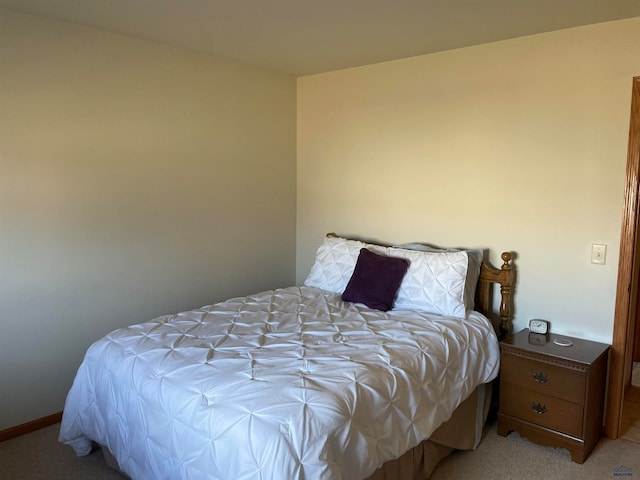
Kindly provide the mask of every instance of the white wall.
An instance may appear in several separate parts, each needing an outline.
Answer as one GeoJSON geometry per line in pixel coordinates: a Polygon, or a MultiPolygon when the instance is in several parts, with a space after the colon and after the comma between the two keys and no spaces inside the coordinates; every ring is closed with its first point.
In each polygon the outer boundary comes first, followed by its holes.
{"type": "Polygon", "coordinates": [[[516,252],[515,331],[525,327],[530,318],[550,319],[553,331],[609,342],[612,334],[632,77],[640,74],[640,17],[629,20],[600,24],[323,74],[298,78],[298,142],[297,281],[302,283],[312,263],[315,250],[327,231],[391,242],[425,241],[441,245],[490,248],[492,263],[499,265],[499,254],[506,250],[516,252]],[[606,266],[590,264],[591,244],[602,243],[608,246],[606,266]]]}
{"type": "Polygon", "coordinates": [[[295,159],[296,83],[292,77],[76,25],[0,10],[0,393],[0,430],[60,411],[78,365],[89,344],[112,329],[234,296],[295,283],[295,159]]]}

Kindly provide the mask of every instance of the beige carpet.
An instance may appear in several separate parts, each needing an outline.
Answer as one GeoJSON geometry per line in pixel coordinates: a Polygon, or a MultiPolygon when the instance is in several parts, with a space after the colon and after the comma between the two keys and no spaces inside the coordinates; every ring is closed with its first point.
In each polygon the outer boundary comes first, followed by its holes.
{"type": "Polygon", "coordinates": [[[620,439],[614,441],[603,438],[582,466],[571,461],[567,450],[535,445],[516,433],[512,433],[507,437],[497,436],[495,425],[486,432],[485,437],[476,450],[455,452],[440,463],[432,476],[432,480],[463,479],[506,479],[531,480],[535,479],[556,480],[589,480],[618,479],[635,480],[640,479],[640,445],[620,439]]]}
{"type": "MultiPolygon", "coordinates": [[[[494,425],[486,432],[485,437],[476,451],[453,453],[439,465],[431,480],[468,479],[530,480],[535,479],[555,480],[598,480],[620,478],[627,480],[640,479],[640,445],[622,440],[614,441],[603,439],[582,466],[570,461],[568,453],[564,450],[537,446],[514,434],[504,438],[497,435],[494,425]]],[[[0,478],[4,480],[85,480],[123,480],[122,476],[107,467],[100,451],[86,457],[76,457],[71,448],[57,443],[59,425],[55,425],[30,434],[0,443],[0,478]]]]}

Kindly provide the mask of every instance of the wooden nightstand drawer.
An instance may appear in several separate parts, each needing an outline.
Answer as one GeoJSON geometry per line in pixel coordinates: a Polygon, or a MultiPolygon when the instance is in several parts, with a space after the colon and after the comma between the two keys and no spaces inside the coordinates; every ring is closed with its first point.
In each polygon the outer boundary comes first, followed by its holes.
{"type": "Polygon", "coordinates": [[[584,372],[567,369],[567,368],[513,355],[505,355],[501,370],[501,380],[505,383],[526,388],[531,390],[579,404],[583,404],[585,399],[586,376],[584,372]]]}
{"type": "Polygon", "coordinates": [[[578,404],[522,388],[510,385],[502,385],[500,395],[500,411],[506,414],[576,437],[582,437],[583,406],[578,404]]]}

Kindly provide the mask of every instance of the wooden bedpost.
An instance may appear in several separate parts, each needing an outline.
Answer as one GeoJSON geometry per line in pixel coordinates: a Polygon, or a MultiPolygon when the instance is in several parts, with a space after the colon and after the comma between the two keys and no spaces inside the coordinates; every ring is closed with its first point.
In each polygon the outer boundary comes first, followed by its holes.
{"type": "Polygon", "coordinates": [[[500,340],[504,339],[511,331],[512,302],[513,288],[513,277],[512,254],[509,252],[503,252],[501,256],[503,263],[500,269],[496,269],[484,261],[482,264],[477,294],[478,310],[488,316],[491,314],[491,284],[496,283],[500,283],[500,290],[501,298],[499,310],[499,316],[500,320],[497,333],[500,340]]]}
{"type": "Polygon", "coordinates": [[[500,319],[499,333],[501,338],[505,338],[511,331],[511,326],[510,322],[511,318],[511,312],[512,280],[512,263],[511,265],[512,255],[508,252],[504,252],[501,256],[503,263],[501,267],[501,275],[505,277],[505,281],[501,283],[501,302],[499,311],[500,313],[500,319]]]}

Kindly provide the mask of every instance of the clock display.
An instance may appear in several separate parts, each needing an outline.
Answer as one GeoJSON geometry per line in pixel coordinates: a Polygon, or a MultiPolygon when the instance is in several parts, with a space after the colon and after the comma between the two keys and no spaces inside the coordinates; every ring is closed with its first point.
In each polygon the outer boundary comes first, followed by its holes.
{"type": "Polygon", "coordinates": [[[545,334],[548,332],[549,326],[549,322],[548,322],[544,320],[536,319],[532,319],[529,323],[529,328],[530,332],[541,334],[545,334]]]}

